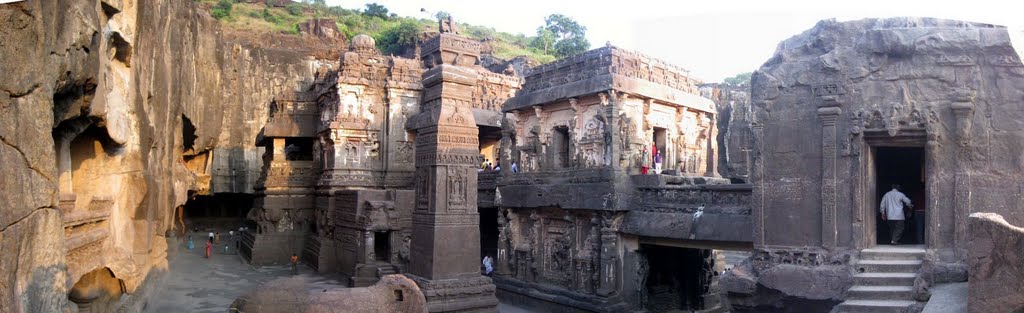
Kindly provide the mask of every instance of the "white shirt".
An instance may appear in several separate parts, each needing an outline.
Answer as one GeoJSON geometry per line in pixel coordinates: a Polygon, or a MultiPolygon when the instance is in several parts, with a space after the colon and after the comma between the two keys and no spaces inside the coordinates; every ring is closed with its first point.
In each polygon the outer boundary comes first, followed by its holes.
{"type": "Polygon", "coordinates": [[[893,189],[885,194],[882,199],[880,205],[880,212],[884,212],[888,220],[905,220],[903,209],[905,204],[909,205],[912,202],[904,194],[897,190],[893,189]]]}

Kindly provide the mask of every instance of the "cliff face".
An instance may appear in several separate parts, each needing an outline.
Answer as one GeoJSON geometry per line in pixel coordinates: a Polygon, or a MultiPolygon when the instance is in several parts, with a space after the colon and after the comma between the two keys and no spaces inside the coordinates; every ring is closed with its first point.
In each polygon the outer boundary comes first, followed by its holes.
{"type": "Polygon", "coordinates": [[[141,310],[145,293],[166,268],[166,233],[172,232],[175,208],[186,201],[190,190],[201,192],[252,192],[252,183],[259,174],[260,159],[254,142],[265,122],[269,102],[280,91],[307,88],[320,68],[331,65],[316,57],[337,59],[330,50],[340,47],[316,38],[286,38],[278,35],[256,38],[222,33],[216,22],[191,1],[158,1],[104,0],[52,1],[33,0],[0,5],[0,72],[7,76],[0,83],[0,165],[0,247],[0,308],[6,312],[57,312],[76,303],[92,303],[94,312],[119,307],[132,311],[141,310]],[[130,294],[115,301],[112,295],[130,294]]]}

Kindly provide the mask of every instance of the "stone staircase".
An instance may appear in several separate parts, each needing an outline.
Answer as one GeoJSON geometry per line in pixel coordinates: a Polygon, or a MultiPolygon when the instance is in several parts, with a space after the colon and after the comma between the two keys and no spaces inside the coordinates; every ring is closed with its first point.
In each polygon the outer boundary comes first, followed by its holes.
{"type": "Polygon", "coordinates": [[[837,312],[851,312],[894,313],[903,312],[916,302],[913,298],[913,284],[918,270],[921,266],[925,251],[923,246],[917,245],[898,246],[880,245],[873,248],[865,249],[860,252],[860,259],[854,267],[859,271],[854,276],[854,285],[847,290],[845,301],[838,306],[837,312]]]}
{"type": "Polygon", "coordinates": [[[395,274],[399,273],[396,267],[392,265],[388,264],[389,265],[383,265],[379,267],[376,269],[377,275],[378,278],[382,278],[387,275],[395,274]]]}

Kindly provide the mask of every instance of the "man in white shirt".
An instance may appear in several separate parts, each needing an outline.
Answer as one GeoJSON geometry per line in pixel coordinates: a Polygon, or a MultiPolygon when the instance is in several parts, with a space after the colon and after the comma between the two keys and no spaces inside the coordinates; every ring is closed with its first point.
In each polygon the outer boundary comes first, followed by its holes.
{"type": "Polygon", "coordinates": [[[891,239],[890,243],[894,245],[898,244],[905,226],[904,205],[911,208],[913,207],[911,201],[903,193],[899,191],[900,185],[894,183],[891,190],[883,196],[880,205],[880,210],[883,220],[887,220],[891,234],[891,239]]]}

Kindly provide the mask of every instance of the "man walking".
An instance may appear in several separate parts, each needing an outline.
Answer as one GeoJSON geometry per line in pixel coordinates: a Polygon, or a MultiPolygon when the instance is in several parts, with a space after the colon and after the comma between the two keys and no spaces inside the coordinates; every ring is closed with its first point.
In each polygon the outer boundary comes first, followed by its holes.
{"type": "Polygon", "coordinates": [[[891,190],[884,195],[880,204],[880,209],[883,220],[887,220],[891,234],[890,244],[897,245],[901,238],[905,226],[904,205],[913,208],[911,201],[903,193],[899,191],[900,185],[894,183],[891,190]]]}

